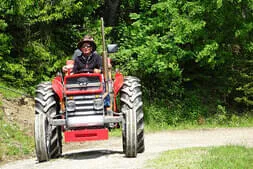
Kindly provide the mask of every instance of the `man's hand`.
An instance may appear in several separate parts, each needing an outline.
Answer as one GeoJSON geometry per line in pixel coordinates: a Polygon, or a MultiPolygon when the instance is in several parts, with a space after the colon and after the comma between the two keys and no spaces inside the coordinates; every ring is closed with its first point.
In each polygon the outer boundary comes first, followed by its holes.
{"type": "Polygon", "coordinates": [[[62,71],[65,72],[69,71],[68,70],[68,69],[72,69],[73,67],[73,65],[66,65],[62,67],[62,71]]]}
{"type": "Polygon", "coordinates": [[[101,70],[100,69],[96,69],[95,67],[94,72],[95,73],[101,73],[101,70]]]}

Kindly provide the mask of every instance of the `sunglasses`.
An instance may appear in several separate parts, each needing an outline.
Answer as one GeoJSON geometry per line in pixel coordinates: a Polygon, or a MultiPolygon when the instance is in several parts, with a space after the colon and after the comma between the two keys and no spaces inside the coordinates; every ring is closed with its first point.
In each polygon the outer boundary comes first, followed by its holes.
{"type": "Polygon", "coordinates": [[[82,48],[91,48],[93,46],[89,45],[86,45],[82,46],[82,48]]]}

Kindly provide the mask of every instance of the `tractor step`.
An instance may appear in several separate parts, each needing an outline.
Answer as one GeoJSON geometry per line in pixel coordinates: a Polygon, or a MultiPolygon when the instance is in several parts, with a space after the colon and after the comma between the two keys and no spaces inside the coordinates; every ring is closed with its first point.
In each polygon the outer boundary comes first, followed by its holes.
{"type": "Polygon", "coordinates": [[[107,140],[108,138],[108,129],[106,128],[102,128],[104,129],[92,129],[76,130],[66,131],[64,132],[65,142],[77,142],[86,141],[103,140],[107,140]]]}

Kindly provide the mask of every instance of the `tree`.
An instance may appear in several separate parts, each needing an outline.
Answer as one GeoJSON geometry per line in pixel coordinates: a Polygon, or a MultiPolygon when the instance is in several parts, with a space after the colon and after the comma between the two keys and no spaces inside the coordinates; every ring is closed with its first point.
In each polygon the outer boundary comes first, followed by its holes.
{"type": "Polygon", "coordinates": [[[76,47],[77,42],[89,29],[94,31],[93,26],[97,24],[97,17],[94,12],[98,8],[102,2],[98,1],[76,1],[72,0],[50,1],[39,0],[39,1],[26,0],[22,1],[15,0],[9,1],[5,0],[0,2],[0,14],[1,18],[0,23],[1,32],[1,50],[0,59],[4,58],[4,62],[0,62],[1,73],[0,77],[14,85],[21,87],[33,86],[43,80],[49,80],[62,66],[67,58],[72,58],[68,55],[71,55],[76,47]]]}
{"type": "Polygon", "coordinates": [[[209,97],[215,96],[218,104],[223,104],[231,107],[234,103],[233,100],[237,95],[236,88],[241,90],[241,99],[236,99],[242,101],[243,96],[247,97],[249,101],[252,97],[252,93],[248,93],[250,84],[248,79],[241,81],[242,76],[239,76],[238,72],[233,69],[240,59],[241,66],[240,70],[251,76],[252,72],[250,68],[246,63],[251,63],[252,50],[252,46],[246,44],[252,44],[252,0],[243,1],[237,0],[222,1],[222,0],[213,1],[207,0],[203,1],[197,0],[193,1],[181,0],[163,0],[146,6],[145,11],[135,9],[136,13],[132,13],[129,15],[131,19],[131,25],[125,24],[117,30],[121,36],[120,42],[121,46],[120,53],[114,58],[120,62],[126,72],[134,73],[144,79],[144,86],[148,86],[149,90],[154,91],[152,96],[164,96],[164,99],[168,99],[168,96],[174,96],[170,98],[177,96],[182,96],[182,92],[186,90],[195,90],[198,88],[208,91],[209,95],[202,96],[204,101],[209,97]],[[235,55],[237,46],[240,52],[235,55]],[[155,79],[159,83],[154,83],[155,79]]]}

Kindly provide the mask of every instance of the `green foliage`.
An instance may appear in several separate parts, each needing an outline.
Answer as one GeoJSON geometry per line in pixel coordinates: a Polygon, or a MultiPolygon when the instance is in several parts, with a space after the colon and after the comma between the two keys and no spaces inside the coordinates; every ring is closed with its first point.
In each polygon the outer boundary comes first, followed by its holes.
{"type": "Polygon", "coordinates": [[[6,24],[5,20],[0,19],[0,32],[1,30],[0,35],[0,70],[3,66],[3,62],[5,55],[9,55],[10,53],[10,48],[11,50],[10,44],[10,40],[11,40],[10,36],[2,32],[6,31],[5,30],[7,26],[7,22],[6,24]]]}
{"type": "Polygon", "coordinates": [[[145,101],[144,111],[145,117],[145,122],[149,125],[165,128],[168,126],[178,126],[184,123],[188,122],[195,125],[201,125],[206,122],[199,122],[200,118],[205,118],[208,107],[204,106],[201,102],[199,98],[195,95],[188,96],[190,97],[185,97],[184,99],[180,100],[175,100],[171,101],[165,100],[164,101],[156,99],[152,100],[153,103],[149,103],[149,101],[145,101]]]}
{"type": "Polygon", "coordinates": [[[218,123],[223,124],[227,121],[227,113],[225,109],[226,108],[220,105],[218,105],[217,108],[217,112],[216,117],[218,118],[216,118],[218,122],[218,123]]]}
{"type": "MultiPolygon", "coordinates": [[[[220,104],[237,109],[234,111],[247,112],[252,108],[252,43],[252,22],[253,18],[252,11],[252,0],[246,1],[235,0],[233,1],[207,1],[164,0],[156,2],[148,2],[139,1],[139,8],[135,6],[135,10],[131,10],[129,16],[128,24],[123,22],[117,29],[120,36],[119,42],[121,45],[120,52],[113,57],[119,63],[118,67],[126,74],[130,74],[138,76],[142,79],[145,96],[152,99],[154,98],[167,99],[177,104],[175,100],[189,97],[185,91],[196,91],[200,88],[206,90],[207,97],[215,97],[213,103],[209,102],[214,107],[220,104]],[[241,104],[234,103],[235,100],[241,104]],[[244,109],[240,109],[243,105],[244,109]]],[[[191,111],[193,115],[189,114],[191,118],[203,114],[198,111],[191,111]]],[[[206,115],[211,114],[214,108],[206,112],[206,115]]]]}
{"type": "MultiPolygon", "coordinates": [[[[132,74],[138,74],[143,79],[148,79],[149,76],[153,78],[157,73],[166,74],[166,79],[163,75],[157,80],[162,84],[168,84],[174,88],[175,88],[173,82],[177,81],[181,83],[182,75],[182,70],[179,63],[187,58],[191,58],[195,56],[198,56],[196,60],[200,62],[204,59],[212,62],[211,58],[215,57],[215,53],[210,58],[209,54],[214,53],[218,46],[214,46],[214,43],[203,46],[203,50],[199,49],[195,51],[184,50],[181,44],[194,43],[194,38],[200,38],[198,37],[205,25],[205,21],[193,17],[204,12],[199,3],[191,4],[190,2],[181,7],[174,1],[164,1],[151,6],[151,10],[147,12],[139,14],[135,13],[130,14],[130,18],[134,21],[131,26],[123,27],[124,33],[121,39],[121,42],[123,47],[116,57],[116,60],[123,64],[119,66],[125,72],[132,74]],[[182,11],[187,12],[182,14],[182,11]],[[191,15],[187,16],[189,12],[191,15]],[[143,72],[140,75],[139,72],[143,72]]],[[[168,90],[164,93],[168,95],[174,95],[168,90]]],[[[149,80],[142,82],[146,85],[151,82],[149,80]]],[[[180,96],[180,92],[176,94],[180,96]]],[[[180,88],[180,85],[176,86],[180,88]]],[[[156,86],[154,87],[158,88],[160,87],[156,86]]]]}
{"type": "MultiPolygon", "coordinates": [[[[252,69],[253,65],[253,58],[252,56],[248,56],[245,60],[239,60],[238,63],[241,67],[238,66],[238,70],[236,71],[238,74],[240,81],[238,81],[238,84],[236,89],[239,93],[239,95],[234,100],[244,105],[248,108],[248,110],[252,109],[253,105],[253,73],[252,69]]],[[[253,48],[253,44],[252,42],[250,47],[250,45],[246,46],[249,48],[247,49],[253,48]]],[[[250,55],[253,51],[253,49],[252,52],[247,55],[250,55]]]]}
{"type": "MultiPolygon", "coordinates": [[[[0,4],[0,14],[1,18],[0,23],[0,62],[1,78],[9,83],[18,87],[26,87],[31,92],[34,86],[41,81],[49,80],[64,65],[67,58],[70,59],[78,41],[84,34],[89,33],[89,28],[92,32],[94,25],[98,30],[96,16],[91,16],[97,8],[99,8],[102,2],[98,1],[76,1],[72,0],[56,1],[46,1],[42,0],[36,1],[27,0],[23,1],[13,0],[15,1],[2,1],[0,4]]],[[[98,34],[97,30],[94,34],[98,34]]]]}
{"type": "Polygon", "coordinates": [[[227,109],[224,105],[221,105],[219,101],[215,102],[217,98],[216,96],[212,97],[206,95],[202,90],[197,90],[199,91],[189,92],[190,91],[185,92],[185,97],[179,100],[173,100],[173,101],[157,99],[153,98],[152,100],[144,100],[144,114],[145,124],[147,125],[148,129],[153,128],[150,130],[158,129],[177,128],[181,129],[188,128],[208,128],[216,126],[225,127],[229,127],[252,126],[253,118],[252,113],[249,112],[244,114],[237,113],[227,109]]]}
{"type": "Polygon", "coordinates": [[[151,5],[151,0],[139,0],[140,5],[140,9],[144,11],[146,10],[150,10],[149,9],[151,5]]]}

